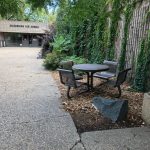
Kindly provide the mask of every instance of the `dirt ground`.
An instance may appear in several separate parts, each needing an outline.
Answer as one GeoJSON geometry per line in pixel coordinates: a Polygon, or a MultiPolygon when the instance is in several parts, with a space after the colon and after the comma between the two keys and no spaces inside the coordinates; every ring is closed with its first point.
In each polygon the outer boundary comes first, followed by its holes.
{"type": "MultiPolygon", "coordinates": [[[[94,90],[86,93],[83,93],[79,95],[77,90],[73,89],[71,91],[71,95],[74,96],[70,99],[67,99],[66,94],[66,87],[60,83],[58,72],[55,71],[51,73],[53,77],[56,81],[60,90],[62,99],[62,104],[64,109],[71,114],[72,117],[79,133],[85,132],[87,131],[102,130],[120,128],[134,127],[145,126],[145,124],[143,121],[141,117],[142,107],[143,97],[143,93],[134,92],[132,91],[130,86],[126,83],[121,87],[122,89],[122,95],[120,99],[128,100],[129,106],[128,114],[127,119],[121,122],[113,123],[109,119],[105,118],[98,112],[95,109],[92,105],[92,101],[93,97],[97,96],[101,96],[107,98],[115,98],[118,93],[118,90],[109,86],[105,85],[103,80],[98,79],[94,78],[94,90]]],[[[83,78],[85,78],[84,82],[86,82],[86,76],[83,78]]]]}

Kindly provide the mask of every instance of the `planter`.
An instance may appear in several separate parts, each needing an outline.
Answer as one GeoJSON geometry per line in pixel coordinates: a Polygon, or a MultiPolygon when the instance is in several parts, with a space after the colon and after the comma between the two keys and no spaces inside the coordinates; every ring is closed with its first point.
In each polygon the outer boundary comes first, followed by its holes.
{"type": "Polygon", "coordinates": [[[149,93],[145,93],[144,96],[143,104],[142,111],[142,116],[145,122],[149,125],[150,125],[150,91],[149,93]]]}

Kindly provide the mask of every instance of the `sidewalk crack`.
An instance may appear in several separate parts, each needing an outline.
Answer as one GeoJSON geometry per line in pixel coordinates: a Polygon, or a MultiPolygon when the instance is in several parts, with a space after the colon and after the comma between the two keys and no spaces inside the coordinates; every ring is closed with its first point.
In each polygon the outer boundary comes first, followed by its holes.
{"type": "Polygon", "coordinates": [[[79,140],[76,141],[74,145],[69,149],[72,150],[79,144],[81,144],[83,148],[83,150],[87,150],[86,149],[82,141],[81,140],[81,136],[79,134],[79,140]]]}

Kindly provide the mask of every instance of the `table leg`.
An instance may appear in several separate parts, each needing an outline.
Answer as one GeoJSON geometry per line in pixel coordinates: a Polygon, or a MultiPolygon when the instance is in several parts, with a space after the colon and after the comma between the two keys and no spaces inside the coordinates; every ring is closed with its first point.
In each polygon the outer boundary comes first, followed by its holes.
{"type": "Polygon", "coordinates": [[[87,73],[87,82],[88,92],[90,89],[90,76],[89,72],[85,72],[87,73]]]}
{"type": "Polygon", "coordinates": [[[91,79],[91,84],[90,82],[91,89],[92,91],[93,87],[93,74],[95,73],[91,73],[90,77],[91,79]]]}
{"type": "Polygon", "coordinates": [[[93,89],[93,75],[94,73],[85,72],[87,73],[87,81],[88,91],[93,89]]]}

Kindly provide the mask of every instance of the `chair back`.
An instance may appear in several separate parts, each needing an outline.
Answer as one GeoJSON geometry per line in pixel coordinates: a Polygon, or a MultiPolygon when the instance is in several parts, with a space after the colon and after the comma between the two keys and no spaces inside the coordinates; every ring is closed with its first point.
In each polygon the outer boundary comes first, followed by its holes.
{"type": "Polygon", "coordinates": [[[60,62],[60,68],[67,70],[72,70],[72,66],[74,65],[73,61],[64,61],[60,62]]]}
{"type": "Polygon", "coordinates": [[[66,86],[72,87],[76,88],[77,87],[75,77],[73,71],[69,70],[61,69],[57,69],[59,72],[60,79],[61,83],[65,85],[66,86]]]}
{"type": "Polygon", "coordinates": [[[112,61],[104,60],[103,64],[109,66],[109,68],[108,72],[112,73],[116,75],[117,70],[118,62],[112,61]]]}
{"type": "Polygon", "coordinates": [[[128,71],[132,69],[130,68],[124,70],[120,72],[119,72],[117,77],[116,84],[115,86],[119,86],[123,83],[125,82],[127,75],[128,71]]]}

